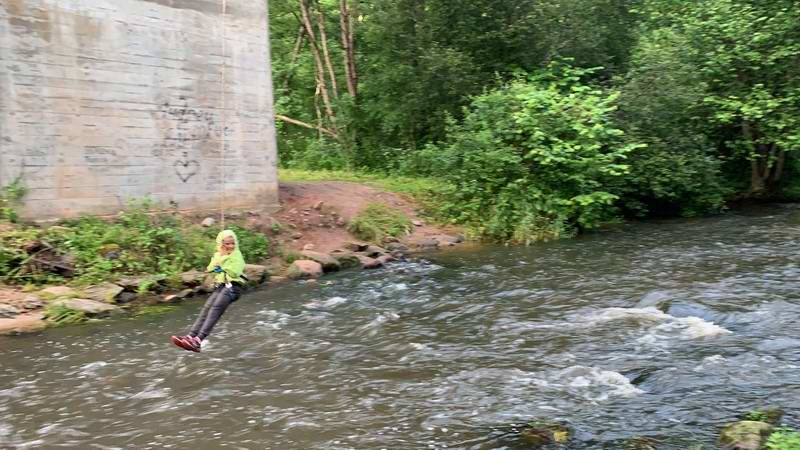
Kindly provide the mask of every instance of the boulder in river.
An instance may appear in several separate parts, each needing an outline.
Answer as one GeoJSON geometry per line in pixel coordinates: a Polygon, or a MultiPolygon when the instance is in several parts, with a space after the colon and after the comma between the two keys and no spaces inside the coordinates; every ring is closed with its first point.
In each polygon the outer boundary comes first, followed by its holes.
{"type": "Polygon", "coordinates": [[[729,424],[722,429],[719,441],[721,447],[725,450],[759,450],[765,442],[767,438],[772,432],[774,427],[766,422],[745,420],[729,424]]]}
{"type": "Polygon", "coordinates": [[[295,260],[290,266],[286,275],[291,279],[301,279],[316,278],[322,275],[323,271],[322,267],[318,262],[310,260],[295,260]]]}
{"type": "Polygon", "coordinates": [[[519,433],[520,439],[527,444],[533,446],[532,448],[537,448],[555,444],[563,444],[567,442],[572,434],[572,431],[565,425],[555,422],[544,420],[538,420],[527,423],[519,433]]]}
{"type": "Polygon", "coordinates": [[[86,298],[97,301],[108,303],[115,303],[116,299],[124,290],[122,287],[112,283],[105,282],[100,284],[83,289],[83,293],[86,298]]]}
{"type": "Polygon", "coordinates": [[[397,242],[393,242],[386,245],[386,249],[391,252],[399,252],[404,253],[409,251],[409,248],[405,245],[401,243],[397,242]]]}
{"type": "Polygon", "coordinates": [[[360,242],[346,242],[343,244],[343,248],[349,250],[349,251],[358,252],[364,251],[368,248],[369,244],[364,243],[360,242]]]}
{"type": "Polygon", "coordinates": [[[189,297],[194,294],[194,290],[190,288],[186,288],[175,294],[168,295],[163,298],[163,302],[168,303],[172,302],[176,302],[189,297]]]}
{"type": "Polygon", "coordinates": [[[337,271],[341,269],[341,265],[335,258],[330,255],[323,253],[312,251],[306,251],[301,251],[301,255],[305,258],[316,262],[320,264],[324,272],[328,272],[337,271]]]}
{"type": "Polygon", "coordinates": [[[637,437],[625,440],[623,447],[624,450],[657,450],[655,443],[652,439],[641,437],[637,437]]]}
{"type": "Polygon", "coordinates": [[[377,259],[373,258],[364,255],[358,254],[357,257],[360,261],[363,269],[369,269],[380,268],[384,264],[377,259]]]}
{"type": "Polygon", "coordinates": [[[343,270],[344,269],[358,267],[362,264],[359,259],[354,253],[346,250],[336,250],[332,252],[331,251],[330,256],[337,260],[343,270]]]}
{"type": "Polygon", "coordinates": [[[248,279],[248,283],[252,285],[259,285],[265,281],[269,276],[269,270],[266,266],[262,265],[250,264],[245,265],[244,273],[248,279]]]}
{"type": "Polygon", "coordinates": [[[107,303],[86,299],[73,298],[53,301],[53,304],[63,306],[70,309],[82,312],[88,317],[104,317],[122,311],[119,307],[111,305],[107,303]]]}
{"type": "Polygon", "coordinates": [[[366,256],[374,258],[378,257],[384,254],[388,253],[386,249],[373,245],[368,245],[367,248],[363,250],[363,252],[366,256]]]}

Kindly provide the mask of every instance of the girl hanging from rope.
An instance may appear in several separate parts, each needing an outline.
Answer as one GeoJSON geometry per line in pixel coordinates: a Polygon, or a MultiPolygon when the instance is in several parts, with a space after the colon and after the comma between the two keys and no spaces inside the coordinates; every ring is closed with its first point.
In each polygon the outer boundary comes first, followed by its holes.
{"type": "Polygon", "coordinates": [[[214,288],[189,333],[184,336],[172,336],[171,339],[174,344],[186,350],[200,352],[202,343],[230,304],[237,300],[241,294],[241,286],[246,282],[243,273],[245,266],[245,262],[239,247],[236,235],[232,230],[223,230],[218,234],[216,240],[217,248],[206,271],[216,273],[214,288]]]}

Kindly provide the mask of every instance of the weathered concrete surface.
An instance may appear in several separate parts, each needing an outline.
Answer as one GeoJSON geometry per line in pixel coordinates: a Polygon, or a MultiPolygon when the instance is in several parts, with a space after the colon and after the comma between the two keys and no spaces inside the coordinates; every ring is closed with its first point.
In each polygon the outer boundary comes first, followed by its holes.
{"type": "Polygon", "coordinates": [[[6,185],[18,178],[29,188],[22,213],[26,217],[38,219],[73,216],[83,213],[114,213],[126,205],[129,199],[148,196],[165,206],[173,202],[185,209],[217,209],[222,194],[229,208],[271,208],[277,205],[276,153],[267,25],[266,1],[228,0],[223,21],[222,0],[1,0],[0,5],[0,185],[6,185]],[[221,94],[224,62],[224,100],[221,94]],[[219,150],[224,139],[224,159],[219,150]]]}

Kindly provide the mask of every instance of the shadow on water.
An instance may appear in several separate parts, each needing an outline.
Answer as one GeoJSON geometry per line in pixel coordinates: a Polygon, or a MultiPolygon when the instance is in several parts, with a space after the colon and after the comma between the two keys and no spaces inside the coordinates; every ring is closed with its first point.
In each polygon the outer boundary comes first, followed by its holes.
{"type": "Polygon", "coordinates": [[[376,271],[339,274],[329,278],[333,285],[288,284],[247,294],[228,311],[201,355],[181,351],[169,345],[168,335],[185,330],[202,302],[190,301],[167,313],[46,331],[38,335],[0,338],[0,448],[298,448],[309,449],[526,448],[513,425],[544,417],[570,425],[573,438],[559,448],[613,448],[633,436],[650,437],[660,449],[681,449],[697,443],[713,443],[722,424],[765,404],[785,407],[788,423],[797,425],[800,400],[800,338],[796,337],[800,313],[800,210],[793,206],[702,219],[629,224],[566,241],[525,248],[485,247],[448,251],[376,271]]]}

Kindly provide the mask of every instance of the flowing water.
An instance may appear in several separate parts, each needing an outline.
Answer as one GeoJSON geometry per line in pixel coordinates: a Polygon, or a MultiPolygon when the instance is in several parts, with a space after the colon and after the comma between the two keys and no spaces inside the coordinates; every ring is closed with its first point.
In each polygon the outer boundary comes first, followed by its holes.
{"type": "Polygon", "coordinates": [[[0,338],[0,448],[362,449],[525,448],[514,436],[513,426],[539,417],[562,421],[575,431],[569,449],[623,448],[625,439],[637,436],[651,437],[660,449],[685,449],[696,443],[714,444],[721,425],[752,409],[772,404],[787,409],[786,424],[800,425],[800,208],[783,206],[715,218],[630,224],[568,240],[525,248],[479,247],[444,252],[374,271],[342,273],[326,279],[333,285],[288,284],[248,293],[226,313],[201,355],[182,351],[170,345],[168,335],[185,330],[202,304],[190,300],[169,313],[49,330],[37,335],[0,338]]]}

